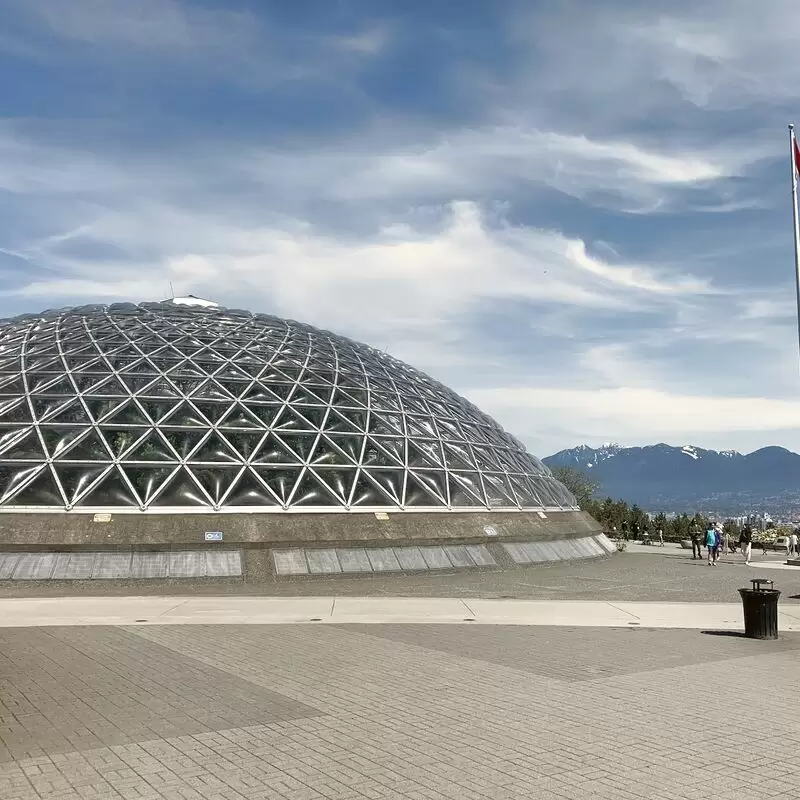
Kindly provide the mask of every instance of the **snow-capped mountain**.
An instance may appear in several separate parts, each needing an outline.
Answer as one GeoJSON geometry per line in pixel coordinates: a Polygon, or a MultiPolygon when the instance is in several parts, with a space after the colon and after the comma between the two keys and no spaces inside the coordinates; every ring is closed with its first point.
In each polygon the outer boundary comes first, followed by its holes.
{"type": "Polygon", "coordinates": [[[625,499],[651,510],[679,511],[700,509],[717,510],[726,513],[744,513],[769,507],[777,511],[783,509],[800,509],[800,455],[780,447],[766,447],[746,455],[733,450],[718,451],[705,449],[691,445],[673,446],[661,443],[643,447],[626,447],[616,444],[606,444],[596,448],[583,445],[557,453],[543,460],[549,467],[568,466],[585,472],[601,485],[596,495],[625,499]]]}

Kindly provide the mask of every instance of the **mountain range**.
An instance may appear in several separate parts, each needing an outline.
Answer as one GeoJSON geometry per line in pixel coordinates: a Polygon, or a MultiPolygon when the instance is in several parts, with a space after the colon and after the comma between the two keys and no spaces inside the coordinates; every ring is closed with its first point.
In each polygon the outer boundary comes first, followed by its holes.
{"type": "Polygon", "coordinates": [[[624,447],[617,444],[610,444],[595,448],[583,445],[556,453],[542,460],[549,467],[565,466],[579,470],[591,476],[600,485],[594,494],[601,499],[607,496],[637,504],[649,511],[682,512],[704,511],[738,515],[753,512],[768,511],[773,515],[790,515],[800,513],[800,455],[781,447],[766,447],[745,455],[733,450],[715,451],[688,445],[680,448],[662,443],[643,447],[624,447]]]}

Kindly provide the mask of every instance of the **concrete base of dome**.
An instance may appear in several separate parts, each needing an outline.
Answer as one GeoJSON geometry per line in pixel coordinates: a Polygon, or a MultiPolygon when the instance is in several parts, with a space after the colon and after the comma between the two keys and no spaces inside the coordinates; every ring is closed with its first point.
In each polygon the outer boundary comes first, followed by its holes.
{"type": "MultiPolygon", "coordinates": [[[[586,550],[581,543],[602,535],[600,525],[584,511],[546,512],[390,513],[386,519],[372,514],[317,513],[313,514],[139,515],[121,514],[101,523],[91,515],[65,514],[0,514],[0,554],[25,553],[27,568],[47,572],[46,564],[35,566],[33,554],[96,554],[98,561],[103,553],[133,553],[131,565],[145,561],[143,554],[168,551],[176,564],[207,558],[199,551],[234,557],[239,570],[226,576],[208,574],[206,580],[230,582],[266,583],[289,578],[314,577],[313,561],[327,557],[337,563],[345,551],[365,565],[354,572],[368,574],[383,570],[379,559],[386,558],[393,564],[413,555],[419,563],[419,570],[433,573],[438,569],[501,569],[548,560],[557,561],[605,556],[609,549],[586,550]],[[551,541],[554,558],[534,556],[526,562],[525,549],[551,541]],[[422,564],[419,548],[433,559],[437,548],[450,554],[443,564],[422,564]],[[306,570],[282,569],[280,565],[299,561],[308,565],[306,570]],[[207,541],[206,533],[221,534],[222,540],[207,541]],[[575,542],[565,550],[559,543],[575,542]]],[[[12,569],[9,561],[0,578],[38,580],[24,568],[12,569]]],[[[346,569],[320,570],[316,575],[355,574],[346,569]]],[[[396,572],[417,571],[410,560],[396,572]]],[[[137,570],[131,566],[130,576],[134,578],[137,570]]],[[[56,579],[54,571],[46,579],[56,579]]]]}
{"type": "Polygon", "coordinates": [[[112,514],[110,521],[98,522],[92,514],[64,513],[0,513],[0,550],[27,549],[68,549],[77,547],[205,545],[207,532],[220,532],[224,544],[280,546],[380,544],[384,543],[480,542],[490,540],[523,540],[552,539],[601,533],[601,526],[584,511],[526,512],[412,512],[387,513],[384,520],[372,513],[246,514],[112,514]]]}

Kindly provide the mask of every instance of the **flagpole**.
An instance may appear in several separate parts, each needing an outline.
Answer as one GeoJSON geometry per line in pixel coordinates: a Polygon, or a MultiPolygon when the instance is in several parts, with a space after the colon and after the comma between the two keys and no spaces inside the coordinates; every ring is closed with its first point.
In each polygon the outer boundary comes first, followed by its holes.
{"type": "Polygon", "coordinates": [[[793,217],[794,239],[795,272],[796,282],[797,317],[798,331],[798,346],[800,349],[800,222],[798,218],[798,205],[797,200],[798,178],[798,169],[800,169],[800,164],[796,164],[796,158],[797,148],[794,130],[794,125],[790,123],[789,128],[792,186],[792,207],[793,217]]]}

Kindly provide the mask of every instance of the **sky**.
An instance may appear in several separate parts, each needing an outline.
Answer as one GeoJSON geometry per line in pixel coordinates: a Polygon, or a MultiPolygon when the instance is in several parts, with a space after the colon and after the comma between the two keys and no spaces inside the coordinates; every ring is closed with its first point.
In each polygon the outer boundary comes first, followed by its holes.
{"type": "Polygon", "coordinates": [[[456,3],[411,0],[2,0],[0,21],[0,316],[93,302],[156,300],[187,292],[231,306],[293,318],[367,342],[433,375],[479,405],[541,456],[580,444],[687,444],[746,452],[772,444],[800,451],[800,390],[787,123],[800,119],[800,16],[791,0],[604,1],[460,0],[456,3]]]}

